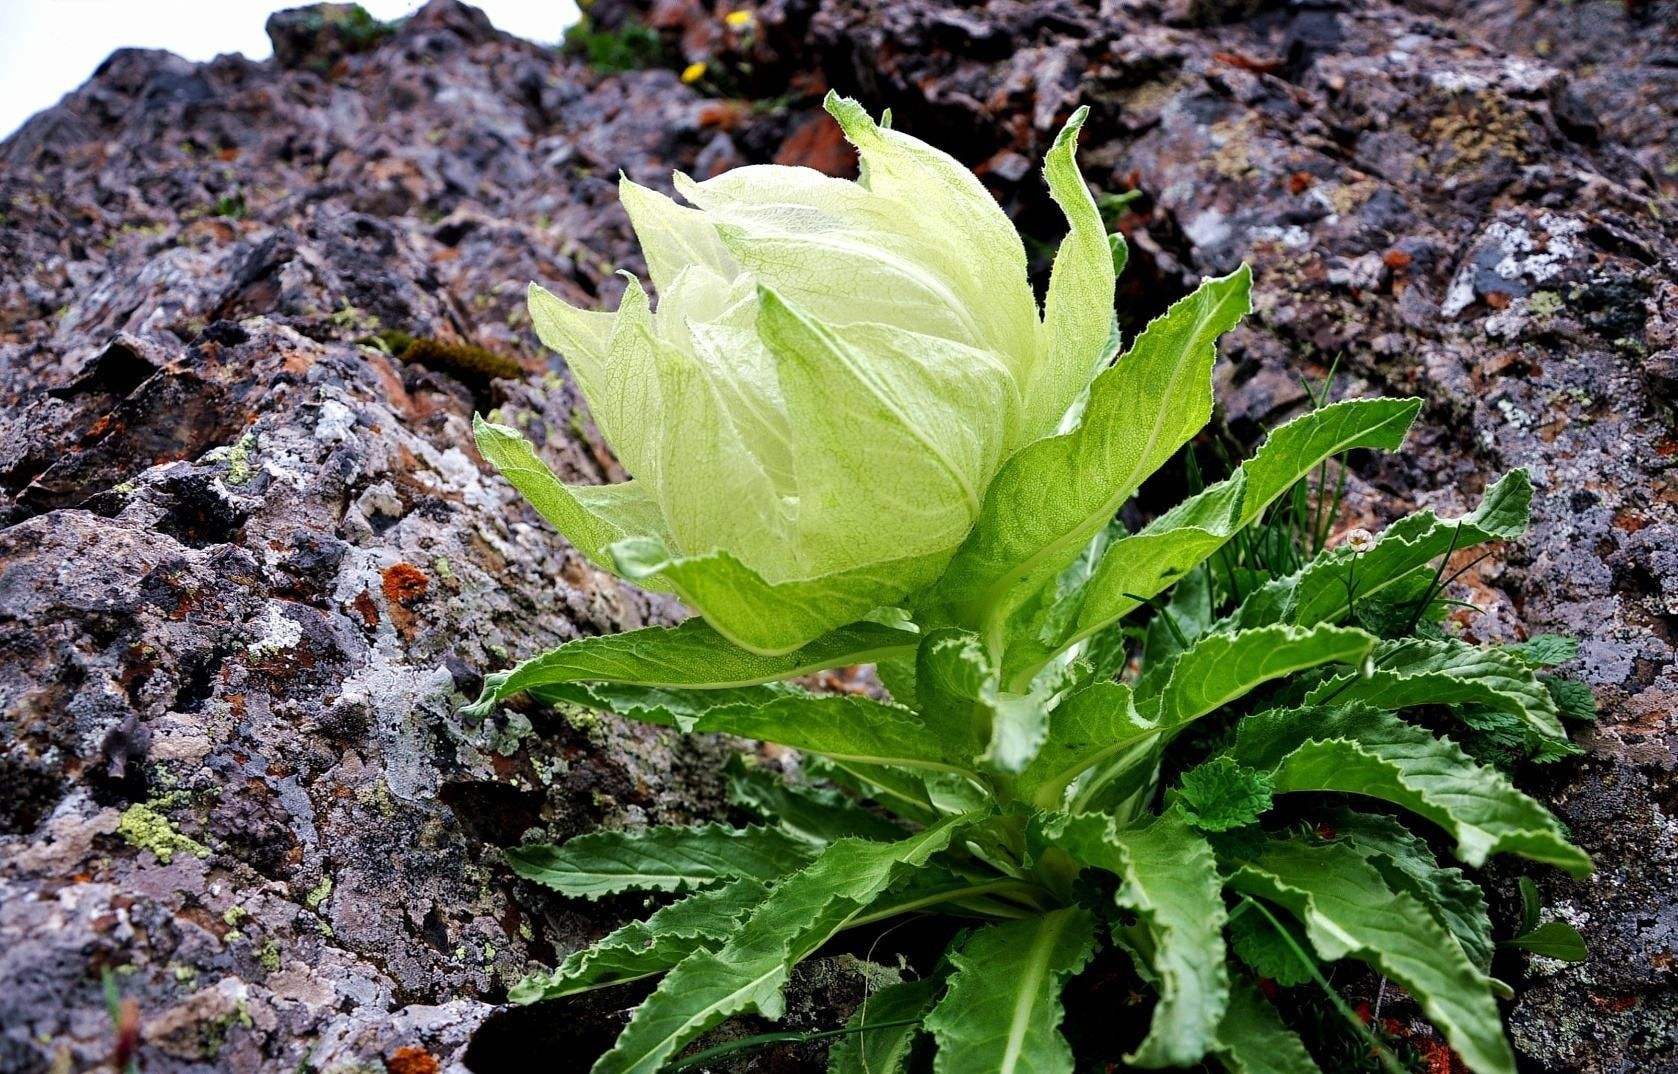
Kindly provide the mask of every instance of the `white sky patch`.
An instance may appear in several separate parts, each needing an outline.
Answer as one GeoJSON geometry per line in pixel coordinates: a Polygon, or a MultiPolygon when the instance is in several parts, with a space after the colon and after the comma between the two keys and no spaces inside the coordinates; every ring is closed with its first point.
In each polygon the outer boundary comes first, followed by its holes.
{"type": "MultiPolygon", "coordinates": [[[[223,53],[241,52],[254,60],[268,57],[272,50],[263,28],[269,12],[298,4],[274,0],[0,0],[0,139],[11,135],[29,116],[56,103],[65,94],[82,84],[111,53],[121,47],[163,48],[193,61],[203,61],[223,53]]],[[[556,42],[579,14],[574,0],[480,0],[477,4],[501,30],[539,42],[556,42]]],[[[409,14],[421,5],[413,0],[362,0],[363,7],[376,17],[389,20],[409,14]]]]}

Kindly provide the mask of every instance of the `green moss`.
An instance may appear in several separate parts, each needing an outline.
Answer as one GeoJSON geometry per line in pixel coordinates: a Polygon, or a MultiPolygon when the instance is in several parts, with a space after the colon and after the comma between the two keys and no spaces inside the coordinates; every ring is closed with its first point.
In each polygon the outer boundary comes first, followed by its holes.
{"type": "Polygon", "coordinates": [[[280,949],[277,941],[270,939],[263,944],[258,953],[258,960],[265,970],[272,972],[278,971],[281,965],[280,949]]]}
{"type": "Polygon", "coordinates": [[[222,919],[227,925],[236,927],[250,916],[249,911],[238,905],[232,905],[222,914],[222,919]]]}
{"type": "Polygon", "coordinates": [[[185,852],[202,859],[210,856],[209,848],[176,830],[167,818],[149,804],[138,803],[125,810],[119,821],[117,832],[125,841],[139,849],[150,850],[161,864],[169,864],[177,852],[185,852]]]}

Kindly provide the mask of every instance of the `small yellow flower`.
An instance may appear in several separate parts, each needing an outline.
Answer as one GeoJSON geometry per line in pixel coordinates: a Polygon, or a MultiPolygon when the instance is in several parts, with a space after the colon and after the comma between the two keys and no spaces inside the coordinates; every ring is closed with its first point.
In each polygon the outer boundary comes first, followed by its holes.
{"type": "Polygon", "coordinates": [[[693,84],[703,77],[707,70],[707,63],[703,61],[697,61],[686,66],[679,77],[684,84],[693,84]]]}
{"type": "Polygon", "coordinates": [[[751,26],[754,21],[754,16],[752,12],[745,10],[737,10],[728,13],[724,18],[725,23],[729,28],[739,31],[751,26]]]}

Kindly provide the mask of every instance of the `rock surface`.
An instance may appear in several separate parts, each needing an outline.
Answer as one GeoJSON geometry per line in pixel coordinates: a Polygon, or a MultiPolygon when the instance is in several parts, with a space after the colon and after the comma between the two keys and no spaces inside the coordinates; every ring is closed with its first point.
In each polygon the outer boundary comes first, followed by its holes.
{"type": "MultiPolygon", "coordinates": [[[[1678,1070],[1678,798],[1673,791],[1678,605],[1678,224],[1678,6],[1668,3],[1151,1],[939,4],[910,0],[772,0],[731,21],[692,0],[594,4],[595,31],[635,39],[652,68],[617,72],[498,34],[476,10],[441,0],[394,28],[327,6],[275,16],[276,60],[190,64],[163,52],[119,51],[83,86],[0,147],[0,823],[0,1071],[88,1070],[118,1054],[101,976],[136,1004],[144,1070],[521,1070],[534,1047],[587,1033],[498,1007],[508,982],[592,937],[635,906],[553,901],[512,878],[496,851],[537,825],[552,835],[718,813],[718,745],[532,707],[468,726],[454,712],[485,672],[564,638],[673,619],[680,611],[591,570],[520,505],[470,448],[469,414],[494,407],[526,429],[558,470],[580,481],[620,477],[562,373],[532,342],[521,293],[532,278],[585,303],[615,303],[614,267],[641,268],[613,190],[618,168],[647,183],[757,161],[851,167],[816,106],[826,85],[857,94],[977,165],[1031,238],[1059,237],[1035,164],[1069,110],[1088,102],[1084,172],[1102,192],[1141,191],[1112,221],[1132,240],[1120,311],[1135,325],[1206,274],[1253,262],[1259,311],[1227,350],[1220,386],[1226,424],[1247,441],[1305,402],[1298,378],[1340,369],[1339,391],[1413,391],[1428,403],[1409,454],[1360,462],[1356,505],[1387,517],[1419,502],[1458,509],[1501,469],[1528,466],[1539,489],[1533,534],[1465,579],[1489,613],[1466,624],[1486,636],[1560,630],[1585,639],[1578,667],[1603,707],[1584,758],[1523,773],[1598,860],[1587,882],[1536,873],[1551,910],[1582,928],[1594,957],[1577,968],[1516,959],[1512,1031],[1529,1070],[1657,1073],[1678,1070]]],[[[803,1024],[830,1026],[855,971],[840,964],[804,988],[803,1024]]]]}

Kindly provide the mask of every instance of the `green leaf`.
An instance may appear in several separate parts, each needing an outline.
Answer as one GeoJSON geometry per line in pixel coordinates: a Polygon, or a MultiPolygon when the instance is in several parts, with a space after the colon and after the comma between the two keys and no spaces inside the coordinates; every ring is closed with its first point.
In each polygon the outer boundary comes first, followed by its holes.
{"type": "Polygon", "coordinates": [[[527,977],[509,989],[509,1000],[524,1004],[571,995],[596,988],[628,982],[665,971],[696,950],[716,947],[735,931],[738,924],[765,896],[769,887],[756,879],[743,878],[696,893],[661,909],[643,921],[630,922],[585,949],[572,953],[550,974],[527,977]]]}
{"type": "Polygon", "coordinates": [[[775,1019],[783,1013],[782,989],[792,966],[816,951],[891,884],[901,871],[917,868],[946,847],[969,818],[955,818],[896,843],[877,843],[846,839],[830,844],[811,865],[777,883],[731,938],[717,951],[698,950],[676,966],[637,1010],[613,1048],[595,1063],[592,1074],[654,1074],[687,1042],[728,1016],[750,1010],[775,1019]]]}
{"type": "MultiPolygon", "coordinates": [[[[530,688],[529,695],[537,701],[554,706],[575,705],[655,725],[689,729],[701,716],[715,709],[760,705],[783,696],[801,696],[806,692],[787,685],[775,683],[742,687],[679,689],[604,682],[563,682],[530,688]]],[[[476,715],[479,710],[474,706],[469,714],[476,715]]]]}
{"type": "Polygon", "coordinates": [[[1534,929],[1514,939],[1503,941],[1503,946],[1526,951],[1534,954],[1564,962],[1583,962],[1590,956],[1583,938],[1571,925],[1560,921],[1551,921],[1540,924],[1534,929]]]}
{"type": "Polygon", "coordinates": [[[1519,932],[1523,934],[1531,931],[1537,927],[1542,907],[1536,883],[1528,877],[1523,876],[1517,879],[1522,905],[1522,918],[1519,932]]]}
{"type": "Polygon", "coordinates": [[[1493,853],[1510,852],[1555,865],[1581,877],[1591,872],[1590,858],[1568,842],[1557,821],[1542,805],[1518,791],[1500,771],[1475,764],[1455,745],[1386,713],[1363,708],[1287,710],[1248,718],[1239,725],[1231,756],[1244,764],[1271,771],[1276,793],[1334,791],[1378,797],[1438,824],[1455,838],[1459,858],[1478,867],[1493,853]]]}
{"type": "Polygon", "coordinates": [[[1172,587],[1169,600],[1148,623],[1144,639],[1142,666],[1145,675],[1158,671],[1168,673],[1173,659],[1207,632],[1214,618],[1213,598],[1210,573],[1204,563],[1187,574],[1172,587]]]}
{"type": "Polygon", "coordinates": [[[1428,844],[1391,817],[1342,810],[1330,815],[1329,823],[1338,837],[1371,862],[1394,889],[1408,892],[1426,904],[1437,920],[1453,934],[1469,958],[1482,972],[1490,972],[1493,949],[1490,923],[1483,889],[1456,868],[1441,868],[1428,844]]]}
{"type": "Polygon", "coordinates": [[[906,553],[947,553],[960,543],[978,514],[986,483],[996,471],[1013,410],[1020,405],[1012,374],[999,355],[953,341],[930,327],[923,332],[874,322],[877,318],[823,324],[802,306],[759,284],[757,332],[772,353],[794,431],[792,446],[798,493],[795,510],[800,551],[817,570],[838,570],[862,562],[900,558],[906,553]]]}
{"type": "Polygon", "coordinates": [[[578,639],[518,664],[512,671],[489,674],[479,699],[464,712],[486,716],[497,702],[521,691],[573,682],[605,682],[664,688],[730,688],[770,682],[831,667],[862,663],[913,650],[919,639],[910,632],[870,622],[855,622],[780,656],[766,656],[738,648],[702,619],[692,618],[675,627],[652,627],[623,633],[578,639]]]}
{"type": "Polygon", "coordinates": [[[1597,705],[1594,692],[1587,683],[1551,675],[1539,675],[1540,680],[1549,692],[1561,717],[1583,722],[1594,722],[1597,717],[1597,705]]]}
{"type": "Polygon", "coordinates": [[[795,787],[761,766],[746,766],[738,756],[731,758],[727,772],[730,801],[754,811],[765,820],[778,824],[790,834],[814,843],[827,843],[846,836],[888,841],[900,840],[905,834],[901,828],[884,818],[861,807],[837,791],[812,787],[795,787]]]}
{"type": "Polygon", "coordinates": [[[813,776],[827,780],[850,791],[860,799],[872,801],[900,817],[915,824],[926,825],[940,819],[941,815],[931,802],[923,772],[852,761],[839,761],[817,755],[804,757],[805,770],[813,776]]]}
{"type": "Polygon", "coordinates": [[[1033,802],[1041,809],[1059,809],[1067,787],[1084,772],[1116,756],[1147,745],[1164,729],[1158,724],[1137,715],[1129,687],[1116,682],[1097,682],[1067,697],[1049,713],[1047,737],[1031,763],[1014,780],[1016,796],[1033,802]]]}
{"type": "Polygon", "coordinates": [[[574,838],[561,845],[527,844],[506,851],[507,862],[517,874],[569,896],[592,899],[625,891],[685,891],[736,878],[775,879],[812,857],[811,845],[771,827],[737,829],[720,824],[691,827],[657,827],[631,831],[598,831],[574,838]]]}
{"type": "Polygon", "coordinates": [[[770,655],[786,654],[897,600],[933,580],[948,560],[948,552],[917,554],[809,578],[771,581],[725,550],[685,556],[671,552],[661,539],[634,537],[618,541],[607,548],[619,574],[646,587],[669,588],[700,613],[724,636],[745,650],[770,655]]]}
{"type": "MultiPolygon", "coordinates": [[[[514,428],[486,421],[474,414],[473,433],[479,452],[513,485],[516,490],[586,558],[602,569],[615,572],[615,565],[606,548],[615,542],[630,537],[663,534],[663,523],[651,493],[635,480],[607,486],[569,486],[562,483],[539,457],[527,439],[514,428]]],[[[663,588],[655,582],[650,588],[663,588]]]]}
{"type": "MultiPolygon", "coordinates": [[[[1234,953],[1256,974],[1286,988],[1308,983],[1314,979],[1311,967],[1304,964],[1293,947],[1261,913],[1239,913],[1231,919],[1228,929],[1229,944],[1234,953]]],[[[1301,937],[1294,938],[1301,951],[1306,946],[1301,937]]],[[[1284,923],[1283,929],[1292,927],[1284,923]]]]}
{"type": "Polygon", "coordinates": [[[1059,995],[1065,980],[1084,966],[1093,951],[1093,918],[1085,909],[1067,908],[1016,922],[989,926],[973,934],[950,959],[954,967],[946,993],[924,1021],[939,1047],[933,1069],[939,1074],[964,1074],[981,1071],[997,1074],[1072,1074],[1074,1063],[1070,1046],[1058,1030],[1064,1014],[1059,995]]]}
{"type": "Polygon", "coordinates": [[[1224,831],[1245,826],[1256,821],[1272,804],[1273,783],[1269,775],[1239,764],[1227,756],[1219,756],[1184,773],[1179,788],[1179,801],[1191,825],[1206,831],[1224,831]]]}
{"type": "Polygon", "coordinates": [[[945,606],[954,622],[979,630],[996,652],[1009,614],[1070,563],[1142,482],[1208,421],[1211,408],[1211,376],[1215,341],[1249,310],[1250,270],[1244,266],[1230,276],[1208,281],[1151,323],[1117,363],[1094,379],[1080,423],[1072,431],[1028,444],[1006,462],[988,488],[979,519],[929,598],[945,606]]]}
{"type": "Polygon", "coordinates": [[[1187,574],[1246,526],[1260,518],[1267,506],[1325,459],[1355,448],[1397,449],[1421,405],[1418,399],[1372,399],[1344,401],[1319,408],[1276,429],[1252,457],[1230,478],[1177,505],[1142,530],[1113,543],[1098,566],[1086,590],[1073,632],[1050,647],[1050,653],[1091,635],[1124,616],[1187,574]]]}
{"type": "Polygon", "coordinates": [[[1352,848],[1338,844],[1322,845],[1296,839],[1273,841],[1258,860],[1237,867],[1229,881],[1235,889],[1278,904],[1300,919],[1317,954],[1330,961],[1352,956],[1368,962],[1409,991],[1469,1068],[1479,1074],[1514,1074],[1514,1058],[1502,1029],[1490,979],[1473,965],[1453,938],[1417,899],[1388,885],[1377,870],[1352,848]]]}
{"type": "Polygon", "coordinates": [[[1323,626],[1308,630],[1277,626],[1230,634],[1209,634],[1176,658],[1163,689],[1137,702],[1138,726],[1114,739],[1106,757],[1080,781],[1074,798],[1080,809],[1113,808],[1135,789],[1139,773],[1156,763],[1164,743],[1194,721],[1242,697],[1267,682],[1328,662],[1360,662],[1370,650],[1375,639],[1355,629],[1323,626]],[[1142,746],[1143,730],[1159,740],[1142,746]]]}
{"type": "Polygon", "coordinates": [[[839,1038],[831,1048],[828,1059],[828,1074],[903,1074],[922,1027],[916,1024],[894,1025],[871,1029],[872,1024],[908,1022],[922,1018],[938,997],[941,983],[933,978],[888,985],[865,998],[847,1023],[848,1034],[839,1038]]]}
{"type": "Polygon", "coordinates": [[[916,657],[915,688],[919,712],[969,758],[977,757],[993,739],[993,728],[999,692],[996,668],[975,633],[947,628],[932,631],[922,641],[916,657]]]}
{"type": "Polygon", "coordinates": [[[1387,598],[1420,599],[1410,593],[1419,575],[1424,589],[1433,572],[1427,566],[1449,551],[1457,552],[1488,541],[1513,539],[1526,530],[1533,487],[1525,470],[1513,470],[1488,489],[1477,509],[1459,519],[1440,519],[1431,509],[1414,513],[1389,526],[1367,550],[1344,546],[1323,552],[1293,576],[1273,581],[1251,594],[1231,618],[1230,627],[1247,628],[1283,621],[1303,626],[1344,620],[1354,605],[1376,604],[1387,598]]]}
{"type": "Polygon", "coordinates": [[[1232,987],[1228,1007],[1218,1029],[1215,1053],[1220,1063],[1232,1074],[1320,1074],[1320,1069],[1308,1053],[1299,1037],[1288,1028],[1267,1000],[1250,984],[1243,982],[1232,987]]]}
{"type": "Polygon", "coordinates": [[[1214,1044],[1216,1027],[1223,1016],[1228,995],[1228,978],[1222,929],[1227,918],[1215,856],[1208,842],[1173,812],[1155,818],[1145,826],[1117,828],[1109,817],[1091,814],[1045,816],[1039,823],[1040,838],[1084,865],[1113,873],[1122,881],[1116,902],[1136,913],[1140,926],[1132,943],[1151,972],[1160,997],[1153,1014],[1149,1035],[1126,1061],[1144,1067],[1179,1066],[1197,1063],[1214,1044]]]}
{"type": "Polygon", "coordinates": [[[1376,649],[1374,670],[1367,674],[1344,675],[1324,682],[1306,695],[1305,703],[1365,704],[1377,708],[1392,710],[1431,704],[1474,704],[1520,717],[1536,736],[1563,740],[1567,738],[1548,690],[1524,664],[1494,649],[1484,649],[1453,639],[1439,641],[1411,640],[1383,643],[1376,649]]]}
{"type": "Polygon", "coordinates": [[[1079,107],[1062,128],[1045,157],[1043,172],[1051,196],[1067,218],[1070,230],[1059,246],[1052,265],[1036,362],[1022,392],[1026,415],[1025,428],[1044,436],[1056,426],[1106,358],[1116,277],[1123,263],[1123,247],[1110,244],[1101,215],[1076,165],[1075,154],[1078,134],[1088,115],[1088,106],[1079,107]]]}
{"type": "Polygon", "coordinates": [[[1553,634],[1539,634],[1519,644],[1501,646],[1502,651],[1515,657],[1530,666],[1536,668],[1556,666],[1567,663],[1577,657],[1580,643],[1577,638],[1553,634]]]}
{"type": "Polygon", "coordinates": [[[928,724],[912,711],[863,697],[804,694],[779,697],[757,706],[711,710],[693,724],[694,731],[724,733],[781,744],[843,762],[970,774],[968,760],[959,753],[959,743],[947,743],[929,732],[928,724]]]}
{"type": "Polygon", "coordinates": [[[1265,683],[1329,663],[1360,664],[1375,646],[1376,639],[1361,630],[1322,625],[1309,629],[1281,626],[1206,636],[1178,658],[1170,678],[1157,696],[1140,700],[1139,708],[1168,727],[1180,727],[1239,699],[1265,683]]]}

